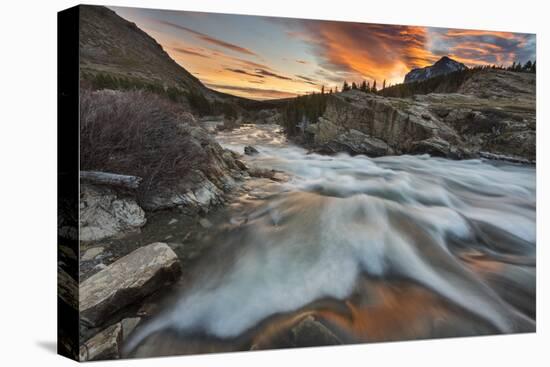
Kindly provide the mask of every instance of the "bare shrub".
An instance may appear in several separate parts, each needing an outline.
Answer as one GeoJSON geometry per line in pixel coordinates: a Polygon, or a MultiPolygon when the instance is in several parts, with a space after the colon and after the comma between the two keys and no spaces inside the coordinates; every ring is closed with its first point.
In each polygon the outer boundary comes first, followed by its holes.
{"type": "Polygon", "coordinates": [[[206,153],[190,135],[186,127],[194,123],[192,116],[182,111],[175,105],[151,93],[140,91],[130,91],[124,92],[107,90],[94,92],[82,90],[80,102],[80,162],[82,170],[94,170],[139,176],[144,178],[139,194],[144,195],[151,191],[174,185],[181,181],[192,169],[199,169],[207,163],[206,153]]]}

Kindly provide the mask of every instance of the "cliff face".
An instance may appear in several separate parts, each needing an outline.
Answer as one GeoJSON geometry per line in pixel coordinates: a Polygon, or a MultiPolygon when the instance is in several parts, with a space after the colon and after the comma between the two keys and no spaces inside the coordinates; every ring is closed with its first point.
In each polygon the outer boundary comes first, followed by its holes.
{"type": "Polygon", "coordinates": [[[329,96],[325,113],[316,124],[310,125],[306,131],[306,137],[317,150],[330,152],[339,151],[376,156],[391,152],[395,154],[428,154],[458,159],[483,156],[487,153],[505,156],[511,159],[534,161],[536,152],[535,75],[524,73],[514,73],[503,71],[488,70],[479,73],[462,85],[459,93],[417,95],[410,98],[389,98],[354,90],[329,96]],[[352,130],[357,141],[357,132],[364,134],[362,141],[374,140],[387,144],[387,150],[371,149],[366,146],[360,147],[347,137],[352,130]]]}

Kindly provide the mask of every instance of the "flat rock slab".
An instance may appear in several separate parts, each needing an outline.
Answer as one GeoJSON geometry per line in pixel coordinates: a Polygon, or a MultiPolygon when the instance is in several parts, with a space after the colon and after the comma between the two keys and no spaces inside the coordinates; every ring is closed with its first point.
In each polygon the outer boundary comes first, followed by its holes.
{"type": "Polygon", "coordinates": [[[108,359],[118,359],[120,356],[120,350],[123,339],[123,331],[121,323],[117,323],[108,327],[92,337],[80,346],[80,361],[84,361],[108,359]]]}
{"type": "Polygon", "coordinates": [[[81,319],[86,325],[95,327],[100,326],[108,316],[165,286],[175,281],[181,273],[181,269],[178,257],[167,244],[158,242],[142,247],[123,257],[87,279],[80,284],[80,299],[79,303],[81,319]]]}

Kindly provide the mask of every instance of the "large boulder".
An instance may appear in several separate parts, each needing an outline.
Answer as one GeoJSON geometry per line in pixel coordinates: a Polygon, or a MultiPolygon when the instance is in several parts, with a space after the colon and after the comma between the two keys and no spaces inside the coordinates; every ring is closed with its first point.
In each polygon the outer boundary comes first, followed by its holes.
{"type": "Polygon", "coordinates": [[[90,327],[100,326],[106,319],[117,311],[135,302],[169,284],[177,279],[181,271],[179,260],[171,248],[166,243],[154,243],[138,249],[119,259],[102,270],[83,281],[80,285],[80,297],[79,304],[81,320],[84,324],[90,327]]]}
{"type": "Polygon", "coordinates": [[[120,236],[126,233],[136,231],[146,223],[145,213],[134,198],[117,193],[114,189],[86,184],[81,184],[80,189],[80,240],[85,241],[95,241],[115,236],[120,236]]]}

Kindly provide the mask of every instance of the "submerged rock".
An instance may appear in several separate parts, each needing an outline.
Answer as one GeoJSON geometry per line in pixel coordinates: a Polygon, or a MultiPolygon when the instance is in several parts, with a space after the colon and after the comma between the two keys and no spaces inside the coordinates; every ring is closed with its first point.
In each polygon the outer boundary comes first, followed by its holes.
{"type": "Polygon", "coordinates": [[[135,232],[141,227],[146,224],[145,212],[137,203],[135,199],[129,196],[121,195],[111,188],[101,187],[85,184],[81,184],[80,189],[80,240],[85,241],[95,241],[115,236],[119,236],[129,232],[135,232]]]}
{"type": "Polygon", "coordinates": [[[251,146],[245,146],[244,149],[244,153],[247,155],[255,155],[259,153],[259,152],[255,147],[251,146]]]}
{"type": "Polygon", "coordinates": [[[292,328],[291,332],[293,339],[294,346],[299,347],[324,346],[342,344],[342,341],[324,325],[318,321],[312,316],[308,316],[297,325],[292,328]]]}
{"type": "Polygon", "coordinates": [[[181,270],[179,261],[176,255],[166,243],[154,243],[138,249],[125,256],[83,281],[80,285],[80,297],[79,304],[81,319],[86,325],[96,327],[101,325],[110,315],[161,288],[175,281],[180,274],[181,270]]]}

